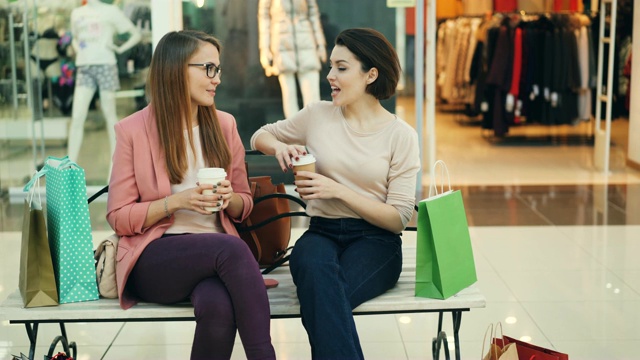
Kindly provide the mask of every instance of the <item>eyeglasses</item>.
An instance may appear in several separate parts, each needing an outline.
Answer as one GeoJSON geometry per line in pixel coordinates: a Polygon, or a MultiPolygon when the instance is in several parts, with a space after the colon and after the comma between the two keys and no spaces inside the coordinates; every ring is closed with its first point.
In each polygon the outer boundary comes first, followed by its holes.
{"type": "Polygon", "coordinates": [[[188,64],[188,66],[193,66],[204,67],[206,70],[206,76],[212,79],[219,75],[221,71],[221,67],[212,63],[195,63],[191,64],[188,64]]]}

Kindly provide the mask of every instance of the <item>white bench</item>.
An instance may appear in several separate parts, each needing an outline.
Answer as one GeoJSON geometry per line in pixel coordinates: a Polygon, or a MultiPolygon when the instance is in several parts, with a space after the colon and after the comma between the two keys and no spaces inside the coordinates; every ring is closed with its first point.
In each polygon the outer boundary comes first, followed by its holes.
{"type": "MultiPolygon", "coordinates": [[[[20,294],[17,290],[5,300],[0,307],[0,317],[12,324],[24,324],[30,341],[29,360],[34,358],[39,323],[59,323],[62,336],[68,339],[64,324],[75,322],[131,322],[194,321],[193,307],[188,303],[167,306],[150,303],[140,303],[127,310],[121,310],[117,299],[108,299],[59,305],[54,307],[24,308],[20,294]]],[[[355,315],[437,312],[440,316],[433,346],[434,358],[439,353],[440,345],[439,340],[436,347],[435,338],[442,338],[442,330],[443,314],[448,312],[452,313],[456,358],[460,360],[460,347],[458,334],[461,322],[462,312],[475,308],[484,308],[487,302],[475,284],[446,300],[419,298],[414,296],[415,278],[415,248],[405,247],[403,271],[396,286],[384,294],[362,304],[353,311],[355,315]]],[[[288,266],[283,266],[264,276],[278,280],[279,286],[268,290],[272,319],[300,317],[298,300],[288,266]]]]}

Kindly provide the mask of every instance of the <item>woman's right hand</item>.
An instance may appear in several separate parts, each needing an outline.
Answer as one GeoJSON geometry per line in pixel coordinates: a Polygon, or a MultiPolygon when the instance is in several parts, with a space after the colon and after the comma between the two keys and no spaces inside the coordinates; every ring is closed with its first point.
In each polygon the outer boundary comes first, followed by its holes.
{"type": "Polygon", "coordinates": [[[296,157],[300,155],[306,155],[307,153],[306,147],[302,145],[289,145],[282,143],[282,146],[276,151],[275,156],[279,163],[283,172],[286,172],[293,167],[291,159],[296,157]]]}

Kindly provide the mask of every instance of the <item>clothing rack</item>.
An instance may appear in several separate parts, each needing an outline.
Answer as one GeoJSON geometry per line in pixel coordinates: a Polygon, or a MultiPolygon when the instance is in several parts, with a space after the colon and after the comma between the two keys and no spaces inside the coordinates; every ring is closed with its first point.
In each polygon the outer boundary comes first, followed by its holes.
{"type": "MultiPolygon", "coordinates": [[[[470,113],[482,113],[482,137],[495,144],[541,144],[593,145],[594,138],[592,126],[583,134],[560,134],[551,127],[587,122],[591,124],[591,89],[595,87],[595,71],[588,67],[594,56],[592,36],[589,24],[594,22],[582,12],[571,11],[519,12],[495,12],[489,21],[485,19],[480,25],[471,22],[478,16],[461,16],[449,23],[443,22],[439,27],[438,45],[447,52],[438,56],[441,63],[438,79],[444,101],[453,103],[469,101],[474,107],[470,113]],[[525,136],[508,134],[509,129],[529,124],[538,124],[549,128],[546,134],[525,136]],[[473,44],[475,35],[474,30],[486,32],[477,36],[477,43],[467,49],[459,44],[444,43],[446,38],[465,39],[473,44]],[[460,73],[476,68],[477,74],[460,73]],[[460,82],[461,78],[473,80],[467,84],[460,82]],[[475,91],[475,97],[470,101],[469,91],[475,91]],[[492,54],[486,54],[486,48],[495,49],[492,54]],[[473,62],[470,67],[471,52],[473,51],[473,62]],[[462,58],[468,61],[455,60],[462,58]],[[493,135],[488,134],[493,129],[493,135]]],[[[461,125],[470,125],[473,121],[461,122],[456,119],[461,125]]]]}

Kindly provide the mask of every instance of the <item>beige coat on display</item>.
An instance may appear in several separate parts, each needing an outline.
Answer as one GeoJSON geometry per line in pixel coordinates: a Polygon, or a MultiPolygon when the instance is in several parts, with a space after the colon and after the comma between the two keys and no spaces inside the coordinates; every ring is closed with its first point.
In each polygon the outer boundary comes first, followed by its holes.
{"type": "Polygon", "coordinates": [[[285,117],[290,117],[299,110],[295,77],[297,76],[305,107],[309,103],[320,100],[319,83],[319,72],[321,68],[321,62],[327,62],[326,44],[320,20],[320,16],[316,0],[259,0],[258,17],[260,60],[267,76],[278,76],[282,92],[283,106],[285,117]]]}

